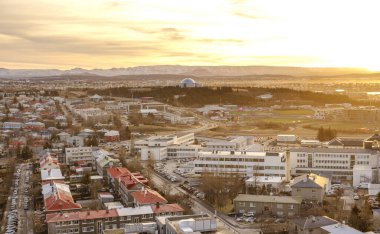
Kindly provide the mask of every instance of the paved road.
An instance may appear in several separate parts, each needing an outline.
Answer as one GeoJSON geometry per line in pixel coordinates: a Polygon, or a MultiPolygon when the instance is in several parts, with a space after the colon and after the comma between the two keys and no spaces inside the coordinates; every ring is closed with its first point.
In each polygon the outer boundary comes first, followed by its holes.
{"type": "MultiPolygon", "coordinates": [[[[194,213],[203,213],[208,214],[214,216],[216,211],[212,208],[206,205],[202,201],[186,191],[178,187],[178,183],[172,183],[172,189],[171,189],[170,193],[173,194],[188,194],[191,198],[193,202],[193,206],[192,208],[194,213]]],[[[216,214],[217,218],[218,226],[224,229],[222,233],[228,233],[251,234],[257,234],[261,232],[259,230],[251,229],[245,229],[237,227],[232,225],[220,214],[216,214]]],[[[151,178],[154,183],[155,183],[156,187],[160,187],[165,185],[163,184],[171,183],[171,182],[162,177],[156,173],[154,171],[151,178]]]]}
{"type": "MultiPolygon", "coordinates": [[[[16,206],[19,223],[18,221],[17,232],[19,234],[33,234],[34,227],[33,214],[34,214],[32,209],[30,210],[24,210],[24,206],[23,204],[25,195],[24,194],[24,190],[27,185],[28,187],[28,183],[26,183],[25,178],[27,173],[29,173],[28,169],[27,168],[27,164],[19,164],[18,166],[20,169],[19,184],[18,189],[15,185],[15,177],[13,180],[11,191],[10,195],[8,199],[8,203],[6,207],[6,209],[4,213],[4,223],[7,216],[10,210],[10,205],[12,198],[13,194],[15,187],[17,191],[16,206]]],[[[3,229],[5,225],[3,225],[2,230],[1,228],[2,233],[5,230],[3,229]]]]}

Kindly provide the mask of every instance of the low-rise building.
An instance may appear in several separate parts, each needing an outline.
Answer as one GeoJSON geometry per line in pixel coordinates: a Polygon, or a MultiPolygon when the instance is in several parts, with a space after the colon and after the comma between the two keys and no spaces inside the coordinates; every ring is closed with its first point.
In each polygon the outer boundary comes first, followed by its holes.
{"type": "Polygon", "coordinates": [[[198,153],[198,157],[194,162],[195,166],[193,171],[198,174],[207,173],[227,174],[236,173],[241,175],[242,177],[247,176],[251,177],[254,176],[265,176],[284,177],[287,181],[290,179],[287,161],[286,153],[284,152],[277,153],[265,152],[237,151],[206,151],[198,153]]]}
{"type": "Polygon", "coordinates": [[[92,156],[92,151],[93,151],[92,147],[76,147],[74,148],[66,148],[65,150],[66,160],[66,164],[71,165],[77,164],[80,163],[80,162],[92,167],[95,166],[95,159],[93,155],[92,156]]]}
{"type": "Polygon", "coordinates": [[[299,215],[302,201],[302,197],[288,196],[275,196],[259,195],[239,194],[234,200],[234,209],[236,213],[243,213],[252,212],[257,215],[275,215],[279,217],[293,217],[299,215]]]}
{"type": "Polygon", "coordinates": [[[303,200],[311,201],[315,201],[322,202],[325,194],[326,192],[331,190],[331,185],[329,179],[315,174],[309,173],[311,174],[305,174],[294,178],[290,185],[292,192],[292,196],[299,196],[303,198],[303,200]]]}

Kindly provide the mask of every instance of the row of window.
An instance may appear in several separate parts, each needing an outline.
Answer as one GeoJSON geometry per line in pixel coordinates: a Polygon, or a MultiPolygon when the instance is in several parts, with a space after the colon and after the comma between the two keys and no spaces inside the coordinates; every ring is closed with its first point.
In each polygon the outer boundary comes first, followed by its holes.
{"type": "Polygon", "coordinates": [[[262,158],[243,158],[233,157],[229,158],[215,157],[200,157],[199,160],[206,161],[232,161],[249,162],[264,162],[264,159],[262,158]]]}

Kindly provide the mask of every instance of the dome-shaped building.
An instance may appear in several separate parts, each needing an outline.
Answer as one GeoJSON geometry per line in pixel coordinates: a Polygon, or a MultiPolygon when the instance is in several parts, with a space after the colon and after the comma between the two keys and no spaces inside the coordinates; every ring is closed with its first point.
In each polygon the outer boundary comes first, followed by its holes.
{"type": "Polygon", "coordinates": [[[200,86],[196,81],[191,78],[187,78],[183,79],[180,83],[180,87],[183,88],[189,88],[200,87],[200,86]]]}

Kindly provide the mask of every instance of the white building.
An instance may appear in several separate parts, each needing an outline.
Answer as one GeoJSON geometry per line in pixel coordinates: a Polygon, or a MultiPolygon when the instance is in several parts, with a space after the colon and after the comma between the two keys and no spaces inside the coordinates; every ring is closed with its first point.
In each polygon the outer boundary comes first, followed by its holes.
{"type": "Polygon", "coordinates": [[[199,156],[194,162],[195,165],[194,170],[195,173],[200,174],[206,172],[213,172],[219,174],[224,174],[237,173],[243,176],[262,176],[285,177],[287,181],[290,175],[289,174],[286,153],[282,152],[281,153],[259,152],[235,151],[207,151],[203,152],[198,152],[199,156]]]}
{"type": "Polygon", "coordinates": [[[243,150],[253,144],[253,137],[248,137],[240,136],[234,138],[230,140],[221,140],[209,141],[204,144],[204,150],[207,151],[211,151],[215,150],[222,151],[239,150],[243,150]]]}
{"type": "Polygon", "coordinates": [[[92,147],[77,147],[73,148],[67,148],[65,149],[66,163],[67,164],[71,165],[75,163],[82,163],[82,162],[88,165],[94,166],[95,164],[95,159],[92,153],[93,150],[92,147]]]}
{"type": "Polygon", "coordinates": [[[374,150],[364,149],[347,149],[325,148],[299,148],[290,150],[290,167],[292,175],[298,175],[310,172],[330,178],[334,182],[338,182],[342,180],[346,180],[353,181],[353,170],[355,165],[363,166],[367,166],[373,170],[376,170],[377,166],[377,160],[379,156],[374,150]]]}
{"type": "Polygon", "coordinates": [[[163,114],[163,118],[168,121],[172,124],[194,124],[196,120],[195,117],[183,117],[179,115],[172,113],[168,112],[164,112],[163,114]]]}
{"type": "Polygon", "coordinates": [[[174,145],[167,147],[167,155],[169,159],[173,158],[177,159],[186,158],[196,158],[198,155],[199,150],[200,152],[201,146],[199,145],[192,145],[182,144],[180,145],[174,145]]]}
{"type": "MultiPolygon", "coordinates": [[[[141,160],[148,160],[149,157],[155,160],[162,160],[168,158],[168,147],[171,147],[171,158],[179,154],[176,153],[178,148],[172,148],[176,146],[182,147],[177,151],[181,152],[186,151],[189,149],[186,145],[192,145],[194,141],[194,133],[191,133],[179,136],[174,135],[166,136],[157,136],[151,137],[145,140],[140,140],[135,142],[135,148],[141,155],[141,160]]],[[[195,155],[195,150],[194,153],[195,155]]]]}
{"type": "Polygon", "coordinates": [[[191,78],[186,78],[182,80],[179,85],[182,88],[190,88],[201,87],[201,85],[196,82],[196,81],[191,78]]]}

